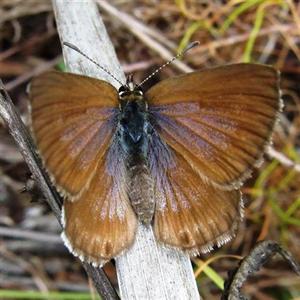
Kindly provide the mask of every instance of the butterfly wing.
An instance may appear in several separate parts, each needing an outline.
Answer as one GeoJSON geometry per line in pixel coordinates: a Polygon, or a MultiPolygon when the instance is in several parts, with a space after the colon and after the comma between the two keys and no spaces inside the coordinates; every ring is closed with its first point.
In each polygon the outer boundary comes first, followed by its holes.
{"type": "Polygon", "coordinates": [[[52,71],[35,78],[31,85],[30,97],[31,103],[31,126],[35,140],[42,158],[52,179],[58,188],[62,195],[68,196],[68,200],[73,200],[87,187],[95,172],[97,164],[108,148],[112,137],[117,109],[118,97],[116,89],[106,82],[80,75],[52,71]]]}
{"type": "Polygon", "coordinates": [[[66,201],[64,205],[64,229],[63,238],[70,251],[76,256],[80,256],[81,260],[95,263],[97,265],[102,265],[106,261],[118,255],[124,250],[129,248],[134,240],[137,224],[137,219],[133,211],[128,198],[127,181],[124,162],[124,158],[117,139],[116,138],[108,151],[106,159],[101,159],[90,185],[89,189],[84,192],[76,202],[66,201]]]}
{"type": "Polygon", "coordinates": [[[231,189],[239,186],[250,174],[251,167],[260,161],[264,148],[269,141],[280,106],[279,77],[277,71],[270,67],[252,64],[237,64],[193,73],[165,80],[151,88],[146,94],[150,109],[155,121],[155,125],[160,135],[167,144],[184,158],[190,166],[194,170],[203,178],[225,189],[231,189]]]}
{"type": "Polygon", "coordinates": [[[69,249],[83,260],[95,263],[97,265],[101,264],[120,253],[132,244],[135,234],[137,221],[128,199],[126,181],[126,176],[124,172],[123,157],[114,134],[118,115],[118,94],[114,87],[103,81],[79,75],[56,72],[48,72],[33,80],[30,93],[31,105],[31,124],[34,137],[45,166],[51,178],[65,198],[64,205],[63,220],[64,230],[63,237],[69,249]]]}
{"type": "Polygon", "coordinates": [[[156,209],[154,219],[154,227],[156,238],[161,242],[184,250],[192,254],[210,251],[213,245],[221,245],[232,238],[242,214],[242,201],[239,187],[249,174],[252,167],[260,161],[264,148],[268,144],[280,106],[280,98],[277,72],[272,68],[258,65],[240,64],[192,73],[163,81],[152,88],[146,93],[152,123],[154,131],[149,150],[149,158],[152,174],[155,179],[155,187],[156,209]]]}
{"type": "Polygon", "coordinates": [[[157,132],[152,135],[152,140],[149,149],[149,156],[150,168],[154,181],[156,205],[156,209],[154,217],[154,231],[157,240],[164,244],[181,249],[193,255],[210,251],[215,244],[219,246],[230,240],[235,233],[236,229],[241,218],[243,205],[240,190],[225,191],[218,188],[202,178],[194,171],[181,154],[164,143],[159,136],[157,132]]]}

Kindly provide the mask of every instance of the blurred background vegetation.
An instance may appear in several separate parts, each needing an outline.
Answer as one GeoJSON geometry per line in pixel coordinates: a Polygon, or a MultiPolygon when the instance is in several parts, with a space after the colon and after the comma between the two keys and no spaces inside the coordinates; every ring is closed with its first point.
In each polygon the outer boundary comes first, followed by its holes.
{"type": "MultiPolygon", "coordinates": [[[[237,237],[233,242],[208,255],[193,259],[194,269],[201,296],[205,299],[219,299],[227,272],[237,266],[241,256],[246,256],[257,241],[267,239],[278,241],[300,261],[300,158],[299,153],[300,97],[300,5],[298,1],[254,0],[241,1],[201,0],[166,0],[162,1],[148,0],[121,0],[105,1],[106,6],[99,0],[98,5],[125,73],[133,73],[138,83],[166,60],[170,53],[174,54],[192,41],[200,40],[200,46],[192,50],[185,56],[182,64],[170,66],[154,77],[150,84],[192,68],[197,69],[238,62],[254,62],[272,65],[282,72],[282,95],[285,107],[275,131],[273,146],[265,156],[265,161],[243,188],[245,204],[245,221],[240,227],[237,237]],[[130,18],[126,24],[119,13],[126,13],[130,18]],[[114,15],[108,12],[108,6],[117,8],[114,15]]],[[[27,167],[0,118],[0,299],[80,299],[96,299],[92,286],[77,260],[70,255],[61,242],[59,225],[47,206],[39,196],[21,192],[30,175],[27,167]]],[[[61,53],[61,46],[56,30],[54,17],[50,0],[0,0],[0,76],[25,122],[28,118],[26,87],[32,78],[50,68],[64,69],[61,53]]],[[[244,286],[244,292],[256,299],[300,299],[300,280],[283,261],[275,258],[244,286]]],[[[118,285],[113,262],[104,267],[114,285],[118,285]]]]}

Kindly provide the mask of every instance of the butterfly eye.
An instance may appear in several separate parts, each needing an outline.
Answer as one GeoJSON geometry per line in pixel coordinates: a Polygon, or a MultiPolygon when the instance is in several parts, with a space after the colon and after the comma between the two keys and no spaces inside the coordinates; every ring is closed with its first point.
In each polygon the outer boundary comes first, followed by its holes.
{"type": "Polygon", "coordinates": [[[118,91],[119,97],[121,97],[125,95],[126,93],[130,92],[129,88],[126,86],[124,85],[120,87],[118,91]]]}
{"type": "Polygon", "coordinates": [[[138,89],[136,89],[135,92],[137,96],[143,96],[143,94],[142,90],[138,89]]]}
{"type": "Polygon", "coordinates": [[[120,93],[125,91],[129,89],[125,86],[123,85],[119,88],[118,92],[120,93]]]}

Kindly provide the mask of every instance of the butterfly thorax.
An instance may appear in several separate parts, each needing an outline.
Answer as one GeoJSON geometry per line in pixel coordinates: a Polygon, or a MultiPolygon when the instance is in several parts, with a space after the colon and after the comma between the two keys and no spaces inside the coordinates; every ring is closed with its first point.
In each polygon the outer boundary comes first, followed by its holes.
{"type": "Polygon", "coordinates": [[[125,155],[126,174],[128,178],[128,193],[132,206],[140,221],[146,224],[150,223],[152,219],[154,211],[153,180],[150,174],[147,158],[149,140],[151,133],[151,126],[149,122],[148,109],[147,104],[140,90],[125,90],[119,90],[120,110],[118,129],[118,133],[121,147],[125,155]]]}

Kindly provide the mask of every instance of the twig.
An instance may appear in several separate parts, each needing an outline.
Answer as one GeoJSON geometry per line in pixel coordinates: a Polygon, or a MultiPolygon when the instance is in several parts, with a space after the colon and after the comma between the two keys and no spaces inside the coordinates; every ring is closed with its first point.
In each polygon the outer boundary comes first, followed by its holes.
{"type": "Polygon", "coordinates": [[[41,162],[38,156],[37,156],[35,147],[33,142],[26,128],[19,115],[16,111],[11,99],[5,89],[3,84],[0,79],[0,115],[4,120],[7,126],[10,133],[19,147],[20,151],[24,158],[33,176],[39,187],[43,192],[46,198],[48,203],[53,211],[57,219],[60,220],[60,204],[61,200],[59,196],[55,190],[52,186],[48,177],[43,170],[41,162]]]}
{"type": "Polygon", "coordinates": [[[57,57],[47,62],[42,63],[32,70],[28,72],[27,72],[13,80],[12,81],[5,84],[5,88],[9,91],[10,91],[14,88],[23,83],[30,80],[32,77],[37,76],[46,71],[46,70],[51,68],[57,64],[62,60],[62,57],[60,56],[57,57]]]}
{"type": "Polygon", "coordinates": [[[13,46],[6,50],[1,52],[0,55],[0,61],[4,60],[21,51],[27,48],[34,47],[37,45],[38,45],[48,39],[49,39],[56,34],[56,31],[54,29],[50,29],[47,33],[46,31],[45,34],[37,36],[35,36],[32,38],[27,39],[21,43],[18,44],[13,46]]]}
{"type": "Polygon", "coordinates": [[[272,147],[268,147],[267,152],[267,153],[270,157],[271,158],[278,160],[281,164],[289,168],[291,168],[298,172],[300,172],[300,164],[298,164],[294,162],[282,153],[276,150],[272,147]]]}
{"type": "Polygon", "coordinates": [[[133,73],[137,71],[148,69],[155,63],[155,60],[148,60],[146,61],[142,61],[130,64],[124,64],[122,65],[122,69],[123,69],[125,73],[129,74],[133,73]]]}
{"type": "MultiPolygon", "coordinates": [[[[199,299],[199,295],[193,273],[191,263],[188,256],[174,250],[164,248],[156,243],[152,229],[147,230],[144,226],[140,225],[138,229],[137,237],[133,246],[122,255],[116,258],[117,273],[122,300],[135,299],[179,299],[183,300],[192,299],[199,299]]],[[[113,47],[109,39],[94,2],[90,0],[80,1],[53,0],[54,7],[59,35],[62,41],[74,44],[82,51],[107,69],[122,82],[125,82],[125,76],[116,57],[113,47]]],[[[70,48],[63,47],[65,63],[72,72],[79,73],[102,79],[116,85],[116,81],[96,66],[70,48]]]]}
{"type": "Polygon", "coordinates": [[[6,1],[2,0],[1,2],[0,11],[0,25],[1,25],[5,22],[13,20],[19,18],[23,16],[27,16],[37,14],[42,12],[46,12],[51,10],[51,7],[49,1],[31,0],[22,1],[16,0],[12,0],[6,1]],[[13,10],[8,8],[13,7],[13,10]]]}
{"type": "Polygon", "coordinates": [[[155,40],[159,42],[163,45],[172,50],[176,50],[177,46],[175,43],[167,38],[163,34],[156,30],[144,24],[140,21],[136,19],[132,16],[124,12],[121,12],[113,6],[111,5],[107,2],[100,0],[101,1],[97,1],[98,5],[102,8],[107,12],[113,15],[120,21],[130,29],[131,28],[137,28],[139,31],[144,33],[155,40]]]}
{"type": "MultiPolygon", "coordinates": [[[[27,275],[22,275],[25,273],[24,271],[20,274],[11,275],[13,274],[5,275],[3,273],[0,265],[0,281],[2,287],[0,291],[0,298],[3,294],[3,287],[9,287],[16,286],[20,289],[34,290],[35,286],[35,283],[33,279],[27,275]]],[[[91,291],[87,285],[76,283],[71,283],[55,279],[57,280],[50,285],[53,290],[59,290],[71,292],[82,292],[86,293],[91,291]]],[[[45,297],[40,296],[37,298],[30,298],[33,299],[55,299],[51,297],[51,292],[46,294],[45,293],[45,297]]],[[[70,295],[66,295],[64,298],[64,292],[60,292],[60,299],[70,299],[70,295]]],[[[17,299],[16,292],[13,299],[17,299]]],[[[4,299],[11,299],[11,297],[7,298],[1,298],[4,299]]],[[[79,299],[79,297],[76,298],[79,299]]],[[[83,298],[86,299],[86,297],[83,298]]]]}
{"type": "MultiPolygon", "coordinates": [[[[106,1],[100,0],[96,0],[100,7],[112,16],[116,18],[123,24],[137,37],[146,45],[151,49],[157,53],[165,60],[169,60],[175,55],[165,47],[162,45],[161,38],[162,37],[158,38],[159,35],[149,31],[149,29],[146,29],[146,26],[142,24],[127,14],[123,12],[121,12],[106,1]],[[155,36],[156,40],[152,37],[155,36]]],[[[194,70],[188,66],[184,63],[180,61],[174,61],[173,65],[181,71],[186,72],[191,72],[194,70]]]]}
{"type": "Polygon", "coordinates": [[[43,243],[35,241],[21,239],[23,240],[5,240],[5,245],[6,249],[12,252],[21,253],[28,252],[34,255],[37,255],[41,257],[52,255],[53,256],[57,255],[58,256],[65,256],[69,253],[63,243],[58,244],[56,243],[43,243]]]}
{"type": "Polygon", "coordinates": [[[230,300],[237,299],[244,300],[249,299],[241,294],[241,290],[242,286],[248,278],[255,273],[270,259],[276,254],[282,255],[282,257],[290,266],[297,275],[300,275],[300,267],[299,265],[288,251],[284,250],[277,242],[267,240],[258,243],[251,251],[249,255],[244,258],[241,262],[239,267],[234,271],[229,273],[229,279],[226,281],[223,294],[222,296],[222,300],[230,300]]]}
{"type": "MultiPolygon", "coordinates": [[[[249,39],[249,37],[250,33],[248,32],[246,33],[238,34],[224,38],[217,39],[211,42],[206,43],[201,45],[195,49],[195,53],[200,54],[204,53],[208,51],[213,51],[219,48],[228,47],[233,45],[239,43],[243,42],[249,39]]],[[[291,34],[292,32],[297,30],[297,27],[292,23],[282,25],[282,24],[277,25],[273,25],[269,27],[261,29],[258,34],[257,36],[259,37],[273,34],[274,33],[280,33],[282,34],[287,33],[291,34]]]]}
{"type": "Polygon", "coordinates": [[[17,238],[24,239],[28,239],[34,241],[38,241],[44,243],[50,243],[61,244],[62,242],[61,238],[58,235],[44,232],[39,232],[27,230],[12,228],[11,228],[0,226],[0,236],[12,237],[17,238]]]}
{"type": "Polygon", "coordinates": [[[20,266],[20,268],[30,273],[37,288],[40,290],[45,292],[48,291],[46,280],[43,278],[42,271],[35,267],[32,263],[17,255],[9,251],[3,247],[0,247],[0,256],[4,257],[6,259],[11,261],[20,266]]]}

